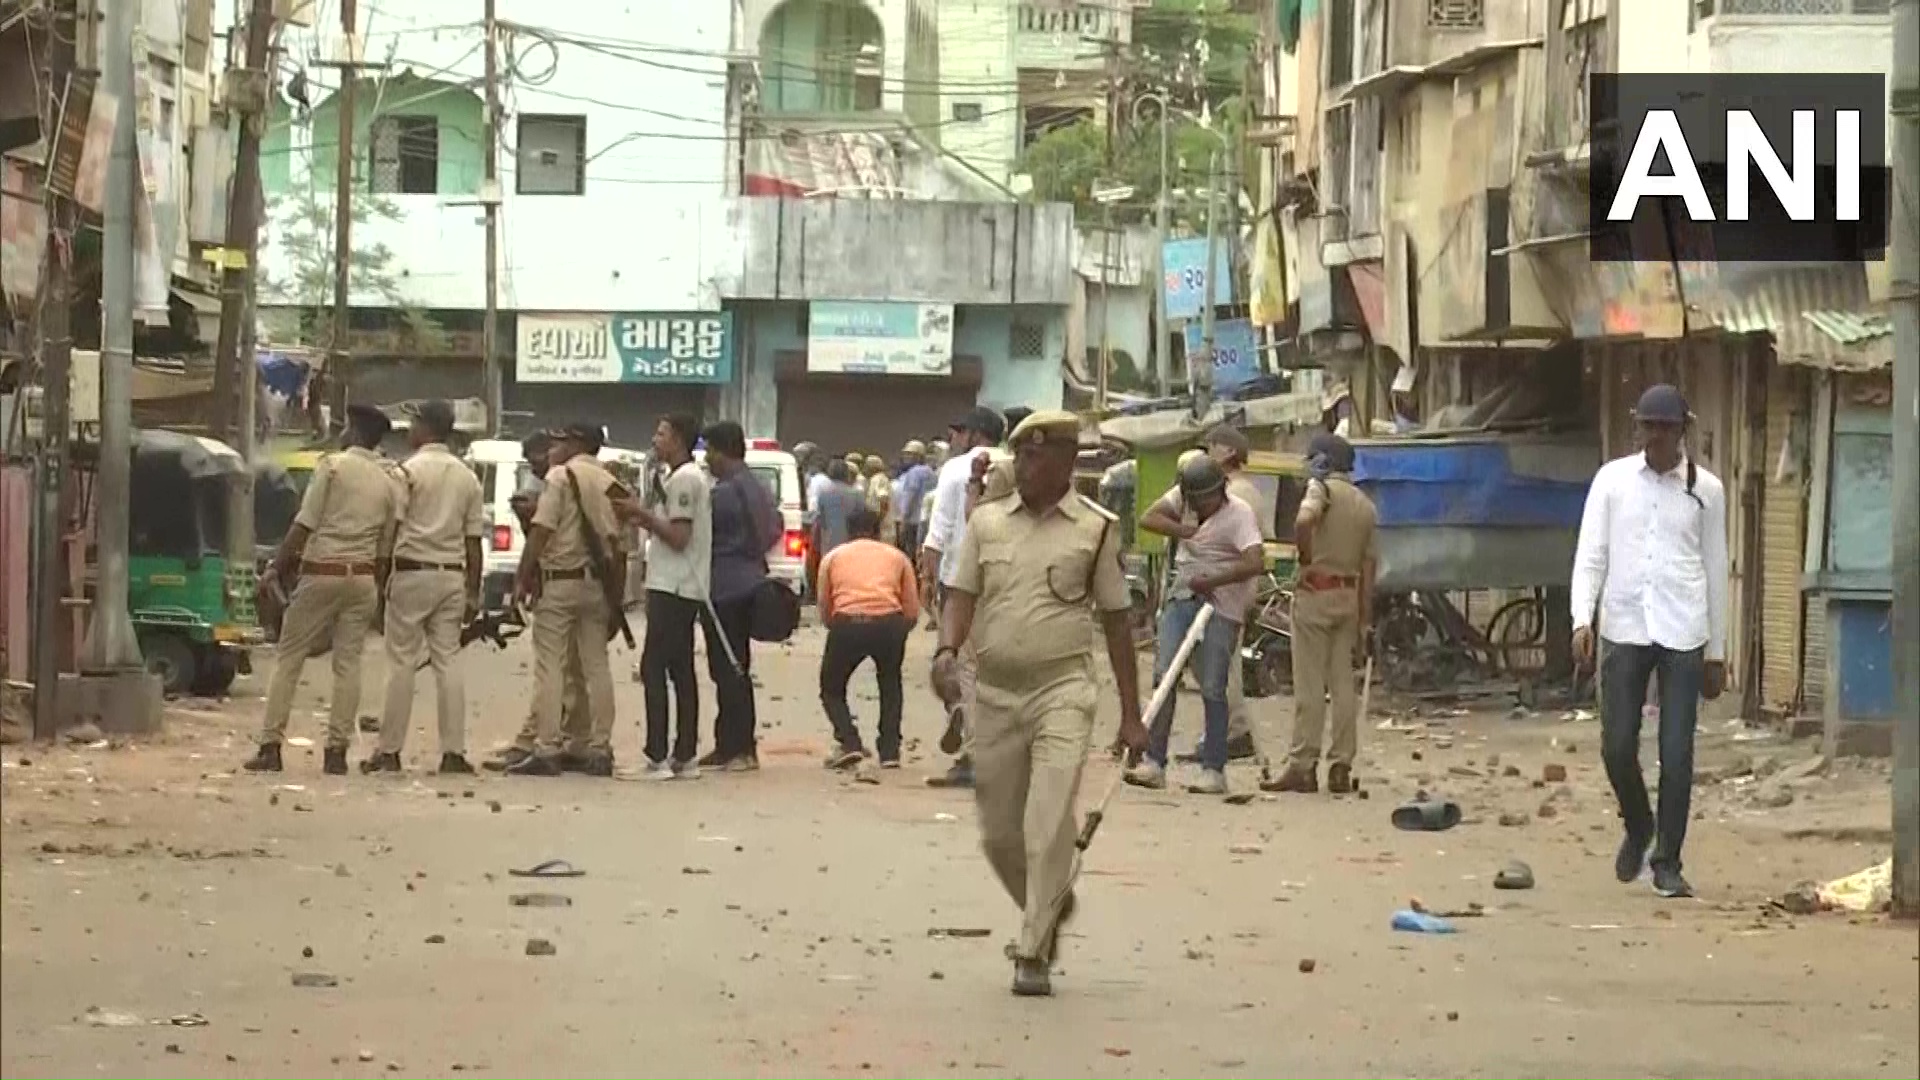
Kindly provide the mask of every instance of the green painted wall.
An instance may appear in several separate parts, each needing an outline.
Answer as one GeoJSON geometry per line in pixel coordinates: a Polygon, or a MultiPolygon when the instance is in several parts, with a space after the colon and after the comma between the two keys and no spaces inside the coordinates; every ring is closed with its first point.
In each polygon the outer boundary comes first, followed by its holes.
{"type": "MultiPolygon", "coordinates": [[[[369,133],[376,106],[380,115],[432,115],[438,119],[439,139],[438,195],[476,195],[483,175],[483,105],[476,93],[455,84],[403,75],[387,80],[383,89],[374,79],[362,82],[355,95],[354,149],[358,182],[364,191],[369,173],[369,133]]],[[[262,185],[269,198],[287,193],[292,182],[296,157],[295,140],[303,135],[286,104],[277,103],[262,141],[262,185]]],[[[335,174],[338,124],[334,98],[330,97],[312,109],[310,125],[315,175],[324,178],[329,191],[335,174]]]]}

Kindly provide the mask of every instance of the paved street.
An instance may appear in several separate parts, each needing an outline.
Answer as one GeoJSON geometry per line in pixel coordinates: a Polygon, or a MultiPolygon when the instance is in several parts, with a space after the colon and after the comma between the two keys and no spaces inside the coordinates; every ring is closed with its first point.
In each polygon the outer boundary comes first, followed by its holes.
{"type": "MultiPolygon", "coordinates": [[[[1744,781],[1702,786],[1687,869],[1703,898],[1675,903],[1611,881],[1615,829],[1590,721],[1458,716],[1415,731],[1365,731],[1369,799],[1289,796],[1234,806],[1175,793],[1122,792],[1091,857],[1052,1000],[1013,999],[1001,950],[1016,921],[978,854],[969,797],[920,786],[937,763],[916,754],[878,788],[852,784],[819,768],[827,737],[812,688],[819,633],[760,657],[764,771],[688,782],[321,777],[317,746],[292,751],[280,778],[237,775],[259,711],[260,673],[229,703],[181,702],[159,743],[109,748],[9,746],[5,754],[0,1069],[7,1076],[739,1075],[1252,1076],[1916,1076],[1920,936],[1879,916],[1767,914],[1763,904],[1798,880],[1835,878],[1885,858],[1885,774],[1871,769],[1803,782],[1791,807],[1758,810],[1744,781]],[[1446,834],[1396,833],[1387,813],[1422,783],[1461,801],[1469,821],[1446,834]],[[1434,910],[1486,905],[1448,937],[1391,932],[1388,918],[1415,897],[1434,910]],[[506,871],[560,857],[587,871],[578,881],[525,882],[506,871]],[[1540,879],[1532,892],[1494,892],[1492,874],[1517,857],[1540,879]],[[563,894],[571,906],[513,906],[513,895],[563,894]],[[1534,784],[1549,763],[1568,768],[1568,782],[1534,784]]],[[[477,754],[509,735],[526,710],[528,649],[468,652],[477,754]]],[[[939,724],[923,680],[931,635],[915,634],[907,733],[930,744],[939,724]]],[[[617,654],[621,765],[636,764],[641,694],[617,654]]],[[[292,733],[318,742],[326,673],[311,664],[292,733]]],[[[1702,739],[1702,770],[1763,750],[1796,761],[1806,748],[1702,739]]],[[[408,765],[432,762],[430,680],[423,680],[408,765]]],[[[377,703],[384,667],[370,649],[365,703],[377,703]]],[[[856,708],[869,729],[876,709],[866,673],[856,708]]],[[[1198,701],[1187,700],[1181,730],[1197,730],[1198,701]]]]}

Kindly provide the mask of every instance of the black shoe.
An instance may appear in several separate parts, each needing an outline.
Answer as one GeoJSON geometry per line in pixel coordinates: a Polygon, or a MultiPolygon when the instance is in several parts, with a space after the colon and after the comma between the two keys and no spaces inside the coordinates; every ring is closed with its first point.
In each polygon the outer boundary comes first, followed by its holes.
{"type": "Polygon", "coordinates": [[[1256,748],[1250,732],[1231,737],[1227,742],[1227,753],[1230,761],[1253,759],[1256,755],[1256,748]]]}
{"type": "Polygon", "coordinates": [[[250,772],[269,772],[278,773],[283,770],[281,743],[262,743],[254,756],[243,763],[243,769],[250,772]]]}
{"type": "Polygon", "coordinates": [[[585,757],[577,771],[586,776],[608,778],[614,775],[614,760],[611,753],[590,753],[585,757]]]}
{"type": "Polygon", "coordinates": [[[955,754],[961,750],[964,741],[965,711],[963,707],[956,705],[949,708],[946,727],[938,743],[940,750],[947,754],[955,754]]]}
{"type": "Polygon", "coordinates": [[[927,778],[927,786],[939,788],[971,789],[974,785],[973,769],[970,761],[963,759],[958,761],[944,774],[927,778]]]}
{"type": "Polygon", "coordinates": [[[1623,839],[1616,857],[1616,879],[1622,883],[1631,883],[1639,877],[1645,868],[1647,852],[1650,845],[1650,838],[1637,837],[1629,832],[1623,839]]]}
{"type": "Polygon", "coordinates": [[[562,770],[556,758],[539,755],[535,753],[529,753],[522,759],[506,767],[504,771],[509,775],[539,777],[556,777],[562,775],[562,770]]]}
{"type": "Polygon", "coordinates": [[[476,772],[463,755],[451,753],[443,753],[437,771],[439,775],[472,775],[476,772]]]}
{"type": "Polygon", "coordinates": [[[1357,785],[1352,776],[1351,766],[1343,764],[1334,764],[1329,766],[1327,780],[1327,788],[1329,793],[1337,795],[1349,794],[1357,790],[1357,785]]]}
{"type": "Polygon", "coordinates": [[[723,754],[717,747],[714,751],[698,759],[697,763],[702,769],[721,770],[727,765],[730,759],[730,755],[723,754]]]}
{"type": "Polygon", "coordinates": [[[1662,866],[1653,869],[1653,889],[1656,894],[1664,898],[1683,898],[1693,896],[1693,890],[1677,868],[1662,866]]]}
{"type": "Polygon", "coordinates": [[[590,758],[590,754],[564,751],[555,758],[555,763],[562,772],[571,773],[584,772],[590,758]]]}
{"type": "Polygon", "coordinates": [[[323,772],[328,775],[338,775],[343,776],[348,774],[347,747],[329,747],[324,750],[323,765],[323,772]]]}
{"type": "Polygon", "coordinates": [[[1277,779],[1263,780],[1258,784],[1263,792],[1316,794],[1319,788],[1316,769],[1288,766],[1277,779]]]}
{"type": "Polygon", "coordinates": [[[1050,996],[1052,992],[1049,965],[1047,961],[1040,959],[1015,959],[1014,964],[1014,975],[1011,988],[1014,995],[1026,997],[1039,996],[1050,996]]]}
{"type": "Polygon", "coordinates": [[[839,746],[835,748],[827,757],[823,765],[829,770],[845,770],[855,766],[865,759],[865,751],[858,747],[839,746]]]}
{"type": "Polygon", "coordinates": [[[482,767],[491,772],[506,772],[510,770],[525,758],[531,756],[531,751],[518,747],[510,747],[484,762],[482,767]]]}
{"type": "Polygon", "coordinates": [[[377,753],[361,762],[360,769],[363,774],[373,774],[385,772],[399,773],[404,770],[398,753],[377,753]]]}

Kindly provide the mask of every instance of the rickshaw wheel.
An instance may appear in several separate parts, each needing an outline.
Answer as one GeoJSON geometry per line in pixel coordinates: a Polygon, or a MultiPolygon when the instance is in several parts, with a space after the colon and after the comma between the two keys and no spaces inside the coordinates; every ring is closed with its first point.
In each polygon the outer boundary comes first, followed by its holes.
{"type": "Polygon", "coordinates": [[[171,633],[162,633],[147,637],[140,642],[146,661],[147,670],[161,677],[164,692],[169,695],[185,694],[192,688],[199,673],[194,647],[185,639],[171,633]]]}
{"type": "Polygon", "coordinates": [[[228,651],[212,646],[201,651],[196,663],[196,672],[191,688],[194,695],[205,697],[223,697],[231,687],[238,673],[238,659],[228,651]]]}

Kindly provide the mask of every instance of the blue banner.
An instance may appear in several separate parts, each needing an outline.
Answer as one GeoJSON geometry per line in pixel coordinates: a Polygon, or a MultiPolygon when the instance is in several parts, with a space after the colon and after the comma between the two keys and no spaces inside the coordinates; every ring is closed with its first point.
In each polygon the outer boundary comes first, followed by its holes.
{"type": "MultiPolygon", "coordinates": [[[[1213,393],[1217,396],[1230,396],[1242,386],[1260,376],[1258,332],[1248,319],[1232,319],[1216,321],[1214,333],[1213,393]]],[[[1197,355],[1204,348],[1203,325],[1197,322],[1191,322],[1184,328],[1187,356],[1197,355]]]]}
{"type": "MultiPolygon", "coordinates": [[[[1167,317],[1171,320],[1200,318],[1205,300],[1207,281],[1205,268],[1208,243],[1204,237],[1164,241],[1162,249],[1163,283],[1167,317]]],[[[1215,304],[1232,304],[1231,262],[1226,242],[1217,242],[1215,260],[1215,304]]]]}

